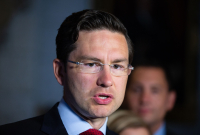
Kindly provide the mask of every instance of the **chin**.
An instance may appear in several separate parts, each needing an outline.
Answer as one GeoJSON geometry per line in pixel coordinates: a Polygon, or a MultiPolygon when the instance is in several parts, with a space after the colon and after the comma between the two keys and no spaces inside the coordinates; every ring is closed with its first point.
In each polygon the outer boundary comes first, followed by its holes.
{"type": "Polygon", "coordinates": [[[93,119],[98,118],[104,118],[110,115],[108,113],[100,112],[93,112],[91,113],[90,114],[91,118],[95,118],[93,119]]]}
{"type": "Polygon", "coordinates": [[[114,111],[106,109],[108,108],[101,107],[102,108],[94,109],[93,114],[95,117],[99,118],[103,118],[107,117],[113,113],[114,111]]]}
{"type": "Polygon", "coordinates": [[[143,121],[148,125],[150,125],[152,123],[152,119],[148,117],[142,117],[143,121]]]}

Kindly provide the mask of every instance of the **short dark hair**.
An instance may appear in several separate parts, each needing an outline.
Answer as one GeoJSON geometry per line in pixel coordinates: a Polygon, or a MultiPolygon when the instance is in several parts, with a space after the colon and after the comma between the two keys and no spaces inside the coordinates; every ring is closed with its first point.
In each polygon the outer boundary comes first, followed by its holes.
{"type": "Polygon", "coordinates": [[[133,58],[133,54],[132,50],[133,50],[131,39],[129,37],[126,29],[124,25],[113,15],[109,13],[103,11],[95,10],[85,10],[78,12],[74,13],[66,18],[58,30],[58,33],[56,39],[56,48],[57,58],[63,62],[65,63],[68,58],[70,53],[75,49],[76,49],[76,45],[73,44],[78,40],[79,32],[84,30],[88,31],[97,30],[107,29],[114,32],[118,32],[124,35],[126,39],[128,45],[129,57],[129,63],[131,63],[133,58]]]}
{"type": "MultiPolygon", "coordinates": [[[[168,86],[168,90],[171,91],[175,91],[174,86],[172,80],[172,76],[169,66],[164,63],[159,61],[155,59],[147,59],[139,61],[133,65],[135,69],[138,67],[150,67],[163,69],[162,70],[165,76],[165,78],[167,82],[168,86]]],[[[128,80],[128,84],[130,83],[128,80]]]]}

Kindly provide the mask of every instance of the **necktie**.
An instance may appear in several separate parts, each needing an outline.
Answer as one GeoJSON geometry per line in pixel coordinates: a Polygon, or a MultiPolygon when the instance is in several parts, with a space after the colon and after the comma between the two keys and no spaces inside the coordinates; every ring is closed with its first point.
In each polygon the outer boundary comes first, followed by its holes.
{"type": "Polygon", "coordinates": [[[100,131],[95,129],[90,129],[86,131],[85,131],[79,134],[82,135],[102,135],[104,134],[100,131]]]}

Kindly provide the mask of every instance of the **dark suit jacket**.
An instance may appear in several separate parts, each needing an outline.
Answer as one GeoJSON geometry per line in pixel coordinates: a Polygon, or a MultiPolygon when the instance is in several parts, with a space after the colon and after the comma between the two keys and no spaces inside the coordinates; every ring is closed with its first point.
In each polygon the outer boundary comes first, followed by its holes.
{"type": "MultiPolygon", "coordinates": [[[[68,134],[62,122],[57,108],[58,104],[58,102],[51,110],[44,115],[28,119],[13,123],[0,126],[0,135],[68,135],[68,134]]],[[[115,133],[111,131],[107,128],[106,135],[116,135],[115,133]]]]}
{"type": "Polygon", "coordinates": [[[182,135],[179,133],[175,133],[170,127],[168,123],[166,123],[166,135],[182,135]]]}

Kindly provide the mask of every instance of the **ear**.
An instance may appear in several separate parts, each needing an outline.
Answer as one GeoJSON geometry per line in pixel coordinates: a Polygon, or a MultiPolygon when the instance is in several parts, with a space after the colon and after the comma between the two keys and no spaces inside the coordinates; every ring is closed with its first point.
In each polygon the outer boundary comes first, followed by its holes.
{"type": "Polygon", "coordinates": [[[65,67],[63,62],[62,62],[58,59],[54,59],[53,64],[54,74],[57,80],[60,85],[64,85],[64,78],[66,73],[65,72],[65,67]]]}
{"type": "Polygon", "coordinates": [[[172,90],[173,91],[169,91],[168,94],[167,108],[167,111],[169,111],[173,109],[175,103],[176,97],[176,92],[172,90]]]}

